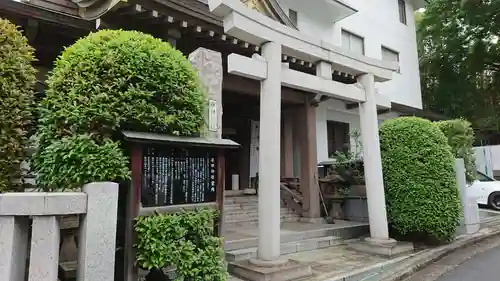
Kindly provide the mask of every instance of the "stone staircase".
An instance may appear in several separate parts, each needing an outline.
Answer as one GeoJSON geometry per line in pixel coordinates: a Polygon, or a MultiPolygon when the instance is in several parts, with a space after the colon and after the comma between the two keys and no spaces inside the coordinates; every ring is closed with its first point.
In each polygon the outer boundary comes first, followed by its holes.
{"type": "MultiPolygon", "coordinates": [[[[226,197],[224,201],[224,222],[226,226],[231,227],[236,227],[242,225],[246,226],[251,225],[258,225],[258,196],[254,195],[247,195],[245,196],[238,196],[226,197]]],[[[284,202],[281,202],[281,208],[280,212],[281,216],[281,222],[286,222],[299,221],[301,217],[291,209],[285,206],[284,202]]]]}
{"type": "MultiPolygon", "coordinates": [[[[353,223],[345,225],[339,224],[312,224],[299,222],[301,216],[285,206],[282,201],[281,206],[281,254],[290,254],[335,246],[343,244],[345,239],[349,239],[363,235],[367,233],[368,229],[367,224],[359,224],[353,223]]],[[[234,196],[225,198],[224,209],[225,228],[228,233],[225,237],[225,241],[226,261],[231,262],[249,259],[257,257],[258,231],[258,201],[257,196],[234,196]]]]}

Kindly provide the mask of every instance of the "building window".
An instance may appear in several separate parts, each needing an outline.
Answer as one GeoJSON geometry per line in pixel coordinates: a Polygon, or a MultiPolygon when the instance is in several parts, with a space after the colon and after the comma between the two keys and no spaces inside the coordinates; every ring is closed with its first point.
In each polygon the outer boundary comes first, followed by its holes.
{"type": "Polygon", "coordinates": [[[349,124],[341,122],[333,121],[327,121],[327,131],[328,153],[328,157],[332,157],[337,151],[348,152],[350,149],[350,147],[349,124]]]}
{"type": "Polygon", "coordinates": [[[403,0],[398,0],[399,18],[400,22],[404,24],[407,24],[407,19],[406,8],[405,1],[403,0]]]}
{"type": "Polygon", "coordinates": [[[363,55],[365,54],[364,45],[364,38],[361,37],[349,32],[345,30],[342,30],[342,48],[343,48],[357,54],[363,55]]]}
{"type": "Polygon", "coordinates": [[[298,27],[298,15],[296,11],[291,9],[289,9],[289,17],[291,21],[295,26],[296,27],[298,27]]]}
{"type": "MultiPolygon", "coordinates": [[[[397,62],[399,63],[399,53],[388,48],[382,46],[382,60],[386,61],[397,62]]],[[[399,68],[398,71],[399,72],[400,72],[399,68]]]]}

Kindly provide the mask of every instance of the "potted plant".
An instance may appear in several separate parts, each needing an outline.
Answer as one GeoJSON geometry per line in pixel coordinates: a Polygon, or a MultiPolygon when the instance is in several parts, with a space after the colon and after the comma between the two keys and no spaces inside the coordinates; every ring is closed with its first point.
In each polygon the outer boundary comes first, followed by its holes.
{"type": "Polygon", "coordinates": [[[329,174],[336,175],[337,181],[335,185],[335,193],[340,199],[336,198],[340,203],[342,209],[343,219],[364,221],[367,220],[366,191],[364,172],[364,166],[362,156],[362,145],[359,139],[361,134],[357,131],[353,131],[350,135],[354,142],[354,146],[353,149],[342,151],[338,151],[331,157],[334,159],[334,163],[330,169],[329,174]]]}

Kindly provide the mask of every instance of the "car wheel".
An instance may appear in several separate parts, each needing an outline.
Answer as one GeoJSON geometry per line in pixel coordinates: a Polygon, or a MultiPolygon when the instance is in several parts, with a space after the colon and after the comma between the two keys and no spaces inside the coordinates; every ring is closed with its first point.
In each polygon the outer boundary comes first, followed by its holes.
{"type": "Polygon", "coordinates": [[[490,195],[488,199],[488,206],[493,209],[499,211],[500,211],[500,192],[495,192],[491,194],[490,195]]]}

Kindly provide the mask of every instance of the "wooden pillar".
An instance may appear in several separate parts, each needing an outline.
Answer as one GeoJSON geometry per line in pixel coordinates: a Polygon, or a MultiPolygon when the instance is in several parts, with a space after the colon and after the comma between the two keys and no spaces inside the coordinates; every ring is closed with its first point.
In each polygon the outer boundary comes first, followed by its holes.
{"type": "Polygon", "coordinates": [[[283,152],[282,161],[283,159],[282,166],[282,177],[289,178],[294,177],[294,171],[293,167],[294,161],[293,156],[294,158],[294,144],[293,140],[294,114],[295,113],[292,109],[287,111],[283,112],[283,152]]]}
{"type": "Polygon", "coordinates": [[[251,137],[250,133],[251,129],[250,121],[245,119],[242,125],[242,129],[237,133],[241,134],[240,145],[241,143],[240,153],[241,157],[239,161],[239,179],[240,191],[249,188],[250,184],[250,155],[251,137]]]}
{"type": "Polygon", "coordinates": [[[300,127],[302,128],[298,133],[300,141],[300,157],[301,161],[300,174],[300,188],[303,194],[304,199],[303,204],[304,209],[303,216],[306,219],[317,219],[321,217],[320,208],[320,201],[317,170],[317,155],[316,132],[316,107],[311,105],[306,97],[306,100],[302,106],[300,113],[297,117],[300,121],[300,127]]]}

